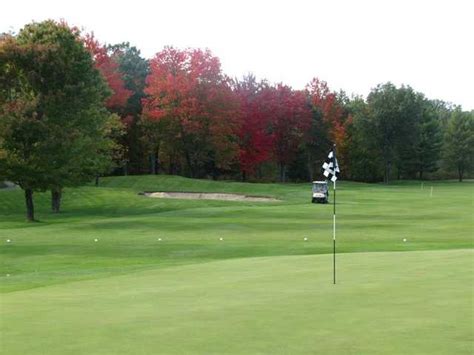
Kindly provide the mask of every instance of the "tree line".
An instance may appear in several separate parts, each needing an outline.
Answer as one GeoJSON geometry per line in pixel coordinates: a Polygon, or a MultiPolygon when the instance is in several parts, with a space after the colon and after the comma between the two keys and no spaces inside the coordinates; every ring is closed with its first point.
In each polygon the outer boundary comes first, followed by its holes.
{"type": "Polygon", "coordinates": [[[239,79],[231,78],[223,73],[219,59],[208,50],[166,47],[149,60],[142,57],[140,51],[128,43],[102,45],[95,37],[65,23],[50,20],[27,25],[16,34],[3,34],[0,38],[0,180],[14,181],[24,190],[28,220],[34,220],[33,192],[51,190],[53,212],[59,212],[63,187],[83,184],[106,174],[174,174],[198,178],[235,179],[246,181],[309,181],[321,178],[320,167],[330,147],[336,143],[343,179],[372,182],[396,179],[457,178],[461,181],[474,167],[474,112],[465,112],[458,106],[427,98],[409,86],[398,87],[390,83],[380,84],[365,98],[332,91],[326,82],[314,78],[300,91],[282,83],[274,84],[256,78],[250,74],[239,79]]]}

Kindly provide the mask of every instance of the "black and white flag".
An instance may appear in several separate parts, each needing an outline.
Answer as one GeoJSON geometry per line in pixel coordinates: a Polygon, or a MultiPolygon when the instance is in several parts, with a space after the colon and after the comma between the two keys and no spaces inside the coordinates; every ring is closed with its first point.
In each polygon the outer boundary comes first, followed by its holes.
{"type": "Polygon", "coordinates": [[[333,150],[331,150],[328,155],[328,157],[324,163],[322,167],[324,176],[334,182],[336,181],[339,173],[340,172],[337,160],[335,156],[335,154],[333,150]]]}

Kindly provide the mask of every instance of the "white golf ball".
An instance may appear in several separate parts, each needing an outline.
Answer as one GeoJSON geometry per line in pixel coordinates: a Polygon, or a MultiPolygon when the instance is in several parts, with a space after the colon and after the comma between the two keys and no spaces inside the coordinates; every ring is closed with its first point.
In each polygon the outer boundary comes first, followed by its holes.
{"type": "Polygon", "coordinates": [[[406,242],[408,240],[405,238],[404,237],[403,242],[406,242]]]}
{"type": "Polygon", "coordinates": [[[7,239],[6,242],[9,243],[12,241],[9,239],[7,239]]]}
{"type": "Polygon", "coordinates": [[[162,241],[162,239],[160,238],[158,238],[158,241],[162,241]]]}
{"type": "Polygon", "coordinates": [[[95,237],[94,242],[98,242],[98,239],[96,238],[95,237]]]}
{"type": "Polygon", "coordinates": [[[309,239],[306,237],[304,237],[304,241],[307,241],[309,239]]]}
{"type": "Polygon", "coordinates": [[[219,240],[222,241],[223,241],[223,240],[222,236],[219,240]]]}

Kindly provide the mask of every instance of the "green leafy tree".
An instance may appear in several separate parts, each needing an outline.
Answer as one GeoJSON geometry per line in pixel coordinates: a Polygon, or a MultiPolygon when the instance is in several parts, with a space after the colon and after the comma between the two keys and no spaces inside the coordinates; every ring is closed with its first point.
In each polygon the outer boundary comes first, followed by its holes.
{"type": "Polygon", "coordinates": [[[438,168],[438,164],[440,157],[442,142],[442,138],[441,122],[434,102],[425,100],[423,111],[420,122],[418,143],[416,149],[417,160],[416,161],[416,167],[419,178],[423,179],[424,173],[435,172],[438,168]]]}
{"type": "MultiPolygon", "coordinates": [[[[149,138],[149,132],[145,132],[141,121],[142,105],[142,99],[146,97],[144,90],[149,69],[148,60],[144,59],[138,49],[127,42],[108,46],[108,52],[112,59],[118,64],[118,68],[125,87],[131,94],[125,105],[119,109],[114,111],[121,117],[125,125],[125,129],[124,134],[120,141],[125,148],[126,170],[135,173],[143,172],[146,165],[146,155],[150,154],[150,160],[154,163],[157,158],[159,147],[159,142],[146,140],[149,138]]],[[[156,173],[158,167],[152,163],[151,173],[156,173]]],[[[146,129],[151,129],[147,125],[146,129]]]]}
{"type": "Polygon", "coordinates": [[[374,128],[374,121],[371,115],[368,104],[360,97],[355,97],[347,103],[345,107],[348,111],[352,121],[347,130],[348,141],[346,142],[347,146],[347,162],[350,167],[350,178],[357,181],[362,181],[373,182],[383,180],[383,169],[382,150],[378,143],[378,139],[377,134],[374,128]]]}
{"type": "MultiPolygon", "coordinates": [[[[323,113],[318,107],[312,107],[311,114],[311,124],[309,128],[306,132],[306,136],[304,142],[304,152],[306,157],[305,162],[310,180],[312,181],[320,177],[320,172],[322,164],[326,158],[328,149],[331,145],[331,141],[329,135],[329,123],[323,119],[323,113]]],[[[291,170],[295,170],[294,165],[291,170]]],[[[302,162],[301,157],[299,162],[302,162]]]]}
{"type": "Polygon", "coordinates": [[[378,145],[381,149],[381,156],[384,168],[384,182],[388,183],[391,177],[394,166],[398,167],[398,177],[403,172],[409,172],[413,171],[416,158],[412,147],[417,144],[419,123],[422,113],[422,97],[416,93],[408,86],[403,86],[399,88],[390,83],[386,83],[378,86],[370,93],[367,100],[370,111],[370,115],[373,121],[373,127],[376,140],[378,145]]]}
{"type": "MultiPolygon", "coordinates": [[[[27,220],[34,221],[33,192],[51,189],[56,198],[60,197],[63,186],[76,185],[88,180],[109,163],[112,144],[106,134],[106,128],[112,119],[103,104],[110,92],[98,71],[94,68],[91,56],[81,42],[78,31],[70,28],[65,24],[52,21],[28,24],[15,36],[4,36],[0,43],[0,147],[6,153],[0,160],[1,174],[7,179],[17,183],[24,189],[27,209],[27,220]]],[[[59,209],[59,201],[53,202],[53,208],[59,209]]]]}
{"type": "Polygon", "coordinates": [[[472,171],[474,164],[474,112],[464,112],[458,107],[452,114],[447,124],[445,135],[443,150],[443,164],[446,169],[457,171],[459,181],[462,182],[466,172],[472,171]]]}
{"type": "Polygon", "coordinates": [[[0,141],[2,154],[0,156],[0,179],[10,180],[19,185],[24,191],[26,207],[27,207],[27,220],[34,221],[33,191],[43,191],[48,188],[47,173],[47,169],[46,162],[42,154],[44,146],[41,142],[47,135],[47,129],[35,111],[37,98],[25,88],[22,93],[18,86],[12,94],[14,97],[14,105],[6,105],[3,101],[3,97],[0,103],[0,141]]]}

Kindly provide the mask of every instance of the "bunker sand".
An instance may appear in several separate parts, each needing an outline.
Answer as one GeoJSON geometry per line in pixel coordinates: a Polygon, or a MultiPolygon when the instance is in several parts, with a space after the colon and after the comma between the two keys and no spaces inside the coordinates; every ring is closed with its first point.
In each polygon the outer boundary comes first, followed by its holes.
{"type": "Polygon", "coordinates": [[[251,196],[238,194],[222,193],[207,193],[185,192],[145,192],[144,195],[148,197],[157,198],[180,199],[194,199],[215,200],[236,201],[259,202],[277,202],[281,200],[269,197],[257,196],[251,196]]]}

